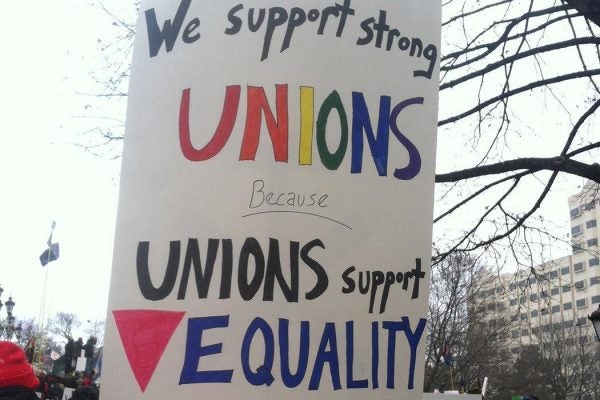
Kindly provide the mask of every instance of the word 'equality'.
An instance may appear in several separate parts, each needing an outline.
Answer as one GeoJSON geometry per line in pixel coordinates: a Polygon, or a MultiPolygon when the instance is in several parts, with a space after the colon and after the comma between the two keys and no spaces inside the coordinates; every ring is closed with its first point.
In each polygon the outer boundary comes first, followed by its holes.
{"type": "MultiPolygon", "coordinates": [[[[398,339],[398,334],[403,332],[409,349],[407,387],[414,390],[414,376],[418,344],[426,327],[426,320],[421,318],[413,330],[408,316],[403,316],[400,321],[374,321],[366,329],[370,338],[371,353],[355,353],[355,321],[346,321],[342,328],[334,322],[326,322],[322,325],[309,321],[301,321],[299,330],[300,344],[297,354],[290,354],[296,346],[290,346],[290,323],[289,319],[279,318],[276,330],[265,319],[257,317],[252,320],[245,332],[239,353],[244,378],[253,386],[271,386],[278,378],[286,388],[298,387],[308,378],[308,390],[319,390],[323,375],[329,372],[329,380],[334,390],[342,389],[342,379],[341,370],[345,369],[345,389],[362,389],[370,387],[376,390],[380,385],[379,381],[380,365],[380,346],[386,355],[385,384],[387,389],[395,389],[397,346],[405,343],[398,339]],[[278,372],[275,366],[275,353],[279,353],[279,376],[274,375],[278,372]],[[362,365],[360,376],[356,376],[355,364],[362,365]],[[320,340],[314,336],[314,330],[321,331],[320,340]],[[292,360],[297,360],[295,366],[290,365],[292,360]]],[[[210,367],[222,352],[224,343],[205,344],[204,333],[214,329],[218,330],[227,329],[230,323],[229,315],[189,318],[184,364],[180,376],[179,385],[210,383],[231,383],[235,369],[210,370],[210,367]]],[[[224,333],[221,337],[228,338],[224,333]]]]}

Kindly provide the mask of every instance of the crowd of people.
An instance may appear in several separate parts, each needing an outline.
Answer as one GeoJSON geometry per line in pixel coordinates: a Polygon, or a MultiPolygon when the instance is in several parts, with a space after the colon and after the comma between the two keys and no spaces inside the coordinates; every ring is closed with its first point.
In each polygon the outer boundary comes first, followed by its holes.
{"type": "Polygon", "coordinates": [[[72,373],[63,377],[55,375],[48,375],[42,374],[37,376],[27,358],[25,351],[15,344],[8,341],[0,341],[0,400],[63,400],[65,387],[75,388],[68,400],[99,400],[99,389],[93,385],[93,372],[77,373],[72,373]]]}

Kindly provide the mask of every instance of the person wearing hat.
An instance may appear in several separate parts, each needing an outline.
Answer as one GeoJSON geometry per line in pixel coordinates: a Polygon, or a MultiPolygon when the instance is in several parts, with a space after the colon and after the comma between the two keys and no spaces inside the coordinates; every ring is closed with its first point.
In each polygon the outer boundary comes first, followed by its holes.
{"type": "Polygon", "coordinates": [[[24,351],[14,343],[6,341],[0,341],[0,400],[39,400],[34,390],[39,385],[39,381],[34,372],[32,367],[28,362],[24,351]]]}

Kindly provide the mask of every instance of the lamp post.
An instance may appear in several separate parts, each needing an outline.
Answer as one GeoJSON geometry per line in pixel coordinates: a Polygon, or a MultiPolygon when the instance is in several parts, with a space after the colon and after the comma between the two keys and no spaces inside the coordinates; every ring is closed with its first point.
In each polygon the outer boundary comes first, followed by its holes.
{"type": "MultiPolygon", "coordinates": [[[[7,317],[4,321],[0,321],[0,337],[4,337],[9,340],[11,340],[14,333],[18,341],[20,339],[21,329],[21,324],[15,327],[15,317],[13,314],[13,310],[16,303],[14,301],[10,296],[8,300],[3,304],[0,299],[0,312],[2,307],[6,306],[7,317]]],[[[1,286],[0,289],[0,298],[4,290],[1,286]]]]}
{"type": "Polygon", "coordinates": [[[600,305],[599,305],[598,309],[590,314],[587,318],[591,321],[595,331],[597,339],[600,343],[600,305]]]}

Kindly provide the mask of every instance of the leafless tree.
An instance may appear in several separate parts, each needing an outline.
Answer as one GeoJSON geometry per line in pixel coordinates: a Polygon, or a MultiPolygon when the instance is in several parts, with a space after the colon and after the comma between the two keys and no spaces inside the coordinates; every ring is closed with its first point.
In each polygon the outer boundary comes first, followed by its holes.
{"type": "Polygon", "coordinates": [[[598,367],[594,356],[595,348],[591,343],[587,326],[563,326],[564,322],[548,320],[532,337],[532,345],[522,347],[517,363],[519,367],[515,369],[514,373],[504,384],[519,393],[531,393],[536,394],[541,398],[560,400],[575,399],[580,400],[587,399],[594,400],[598,399],[597,381],[598,367]],[[541,379],[531,378],[537,376],[541,379]]]}
{"type": "Polygon", "coordinates": [[[503,253],[515,256],[532,252],[531,245],[558,239],[548,235],[537,217],[544,200],[558,187],[562,175],[573,175],[600,183],[600,166],[596,163],[600,141],[597,133],[592,127],[600,102],[597,77],[600,73],[600,44],[597,7],[586,1],[510,0],[487,1],[465,0],[449,0],[444,3],[444,38],[440,85],[439,154],[437,181],[438,204],[446,206],[435,218],[436,225],[453,224],[460,220],[465,228],[455,233],[444,249],[434,256],[439,261],[458,251],[476,253],[503,253]]]}
{"type": "Polygon", "coordinates": [[[66,340],[69,338],[73,338],[73,330],[81,325],[80,321],[76,314],[69,313],[59,312],[51,320],[47,331],[60,336],[66,340]]]}
{"type": "Polygon", "coordinates": [[[88,337],[95,337],[97,340],[97,346],[102,346],[103,342],[104,335],[105,329],[105,320],[94,319],[96,320],[88,320],[85,327],[84,332],[88,337]]]}
{"type": "Polygon", "coordinates": [[[97,15],[104,17],[106,29],[99,33],[97,41],[98,51],[102,56],[102,65],[90,73],[91,81],[91,90],[80,94],[86,99],[85,112],[81,117],[89,121],[89,128],[81,133],[80,140],[77,145],[89,152],[103,157],[112,158],[120,157],[124,132],[125,113],[135,26],[135,19],[140,1],[126,2],[118,9],[107,8],[101,1],[90,5],[97,15]]]}
{"type": "Polygon", "coordinates": [[[426,351],[426,369],[424,389],[428,393],[436,389],[449,389],[453,386],[457,388],[460,381],[464,382],[467,390],[476,387],[482,383],[485,376],[497,375],[503,366],[500,361],[507,358],[506,350],[497,344],[499,339],[507,334],[509,323],[499,322],[494,318],[495,312],[487,307],[482,307],[476,300],[482,287],[476,283],[484,281],[486,277],[493,278],[480,264],[477,260],[464,255],[455,254],[440,263],[433,266],[428,315],[428,339],[426,351]],[[448,356],[442,355],[445,347],[448,351],[448,356]]]}

